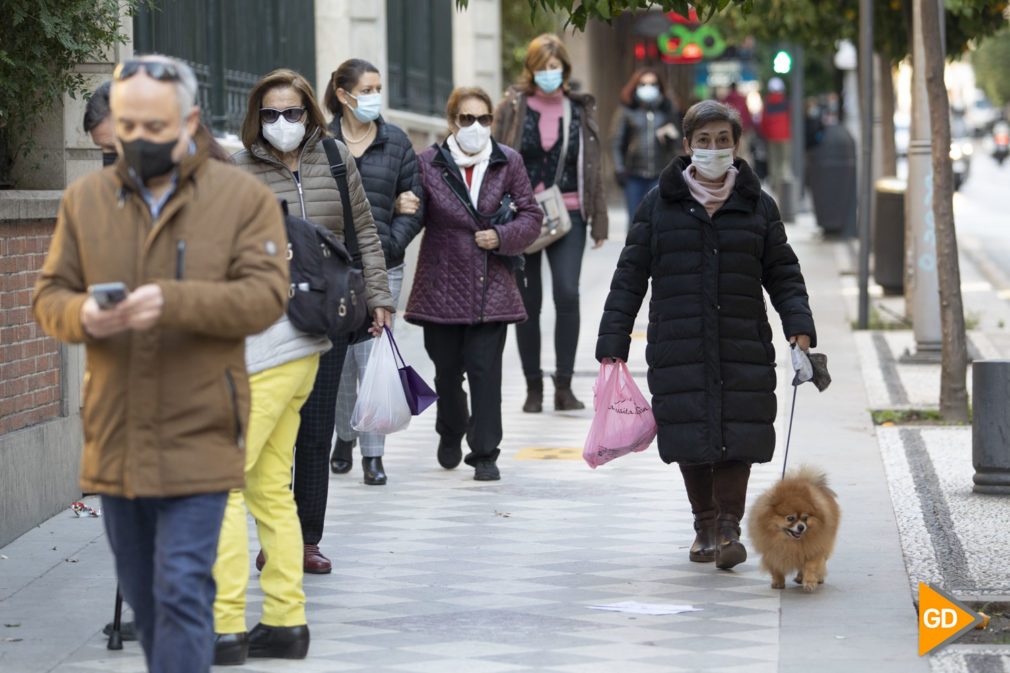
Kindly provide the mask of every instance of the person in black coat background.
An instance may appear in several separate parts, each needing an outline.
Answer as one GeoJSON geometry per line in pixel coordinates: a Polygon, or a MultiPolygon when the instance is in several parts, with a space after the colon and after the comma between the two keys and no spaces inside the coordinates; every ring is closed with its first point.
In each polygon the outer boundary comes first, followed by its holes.
{"type": "MultiPolygon", "coordinates": [[[[420,204],[422,189],[415,153],[407,134],[397,126],[384,120],[381,115],[382,79],[376,67],[363,59],[348,59],[334,71],[324,97],[324,104],[333,116],[328,129],[333,136],[347,145],[355,160],[370,206],[385,258],[390,289],[394,303],[398,303],[403,281],[405,249],[421,229],[423,213],[420,204]]],[[[355,432],[350,422],[357,395],[358,382],[362,380],[374,340],[366,340],[348,348],[337,393],[336,416],[336,440],[330,463],[332,472],[339,474],[349,472],[352,466],[352,450],[355,441],[360,441],[364,484],[384,485],[388,479],[383,464],[385,435],[355,432]]]]}
{"type": "Polygon", "coordinates": [[[746,559],[746,550],[739,539],[751,463],[771,461],[775,443],[775,353],[762,291],[766,289],[789,341],[805,350],[817,343],[814,324],[799,263],[789,243],[775,201],[763,190],[747,162],[735,157],[743,127],[736,111],[709,99],[691,106],[683,121],[685,155],[674,160],[661,174],[658,186],[648,194],[636,212],[606,300],[596,348],[596,359],[627,359],[633,325],[652,277],[646,358],[662,461],[679,463],[695,519],[696,538],[689,554],[690,560],[730,568],[746,559]]]}

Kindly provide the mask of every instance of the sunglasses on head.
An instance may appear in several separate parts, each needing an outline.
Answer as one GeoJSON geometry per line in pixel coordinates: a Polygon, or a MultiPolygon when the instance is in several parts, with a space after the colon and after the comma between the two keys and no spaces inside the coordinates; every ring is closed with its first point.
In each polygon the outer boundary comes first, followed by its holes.
{"type": "Polygon", "coordinates": [[[279,110],[272,108],[261,108],[259,112],[261,121],[267,124],[274,124],[282,115],[288,123],[295,123],[299,121],[305,112],[305,107],[290,107],[283,110],[279,110]]]}
{"type": "Polygon", "coordinates": [[[128,60],[117,65],[113,74],[113,79],[119,81],[128,79],[142,70],[151,78],[161,81],[177,81],[181,79],[178,69],[171,63],[159,61],[128,60]]]}
{"type": "Polygon", "coordinates": [[[469,114],[459,114],[457,117],[457,122],[460,127],[470,127],[475,121],[480,123],[481,126],[487,127],[491,125],[493,121],[493,114],[485,114],[477,116],[469,114]]]}

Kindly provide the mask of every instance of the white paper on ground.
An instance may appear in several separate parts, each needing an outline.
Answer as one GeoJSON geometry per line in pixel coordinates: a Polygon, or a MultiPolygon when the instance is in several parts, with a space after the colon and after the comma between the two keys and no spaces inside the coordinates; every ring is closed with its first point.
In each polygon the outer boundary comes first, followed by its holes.
{"type": "Polygon", "coordinates": [[[701,609],[688,605],[659,604],[643,603],[636,601],[624,601],[619,603],[590,605],[589,608],[598,610],[657,616],[677,614],[687,612],[701,611],[701,609]]]}

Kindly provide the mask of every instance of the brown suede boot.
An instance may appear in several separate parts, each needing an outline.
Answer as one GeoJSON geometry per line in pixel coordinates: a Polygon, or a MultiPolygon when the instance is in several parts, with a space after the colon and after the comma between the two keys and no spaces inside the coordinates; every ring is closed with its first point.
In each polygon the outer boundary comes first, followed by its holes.
{"type": "Polygon", "coordinates": [[[555,410],[562,411],[585,409],[585,405],[574,396],[571,389],[571,376],[556,375],[552,377],[555,388],[555,399],[554,397],[555,410]]]}
{"type": "Polygon", "coordinates": [[[715,511],[698,514],[695,518],[694,525],[696,537],[689,551],[689,561],[705,563],[716,561],[717,521],[715,511]]]}
{"type": "Polygon", "coordinates": [[[717,569],[729,569],[745,561],[747,557],[746,549],[740,540],[740,519],[734,515],[719,514],[717,524],[717,530],[715,560],[717,569]]]}
{"type": "Polygon", "coordinates": [[[543,402],[543,378],[542,377],[527,378],[527,397],[523,406],[522,411],[528,413],[538,413],[542,412],[543,402]]]}

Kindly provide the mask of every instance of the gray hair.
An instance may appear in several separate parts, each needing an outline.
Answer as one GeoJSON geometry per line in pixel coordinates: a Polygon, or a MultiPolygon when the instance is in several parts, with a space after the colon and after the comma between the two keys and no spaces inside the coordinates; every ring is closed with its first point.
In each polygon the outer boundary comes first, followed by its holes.
{"type": "Polygon", "coordinates": [[[180,59],[160,54],[150,54],[139,56],[133,60],[144,62],[157,62],[171,64],[177,71],[179,79],[174,82],[180,113],[180,117],[183,121],[190,113],[196,103],[198,91],[198,85],[196,77],[191,67],[180,59]]]}
{"type": "Polygon", "coordinates": [[[702,100],[689,108],[683,120],[683,137],[690,143],[695,130],[711,122],[728,122],[731,126],[734,144],[738,142],[742,134],[742,123],[738,112],[733,108],[713,100],[702,100]]]}

